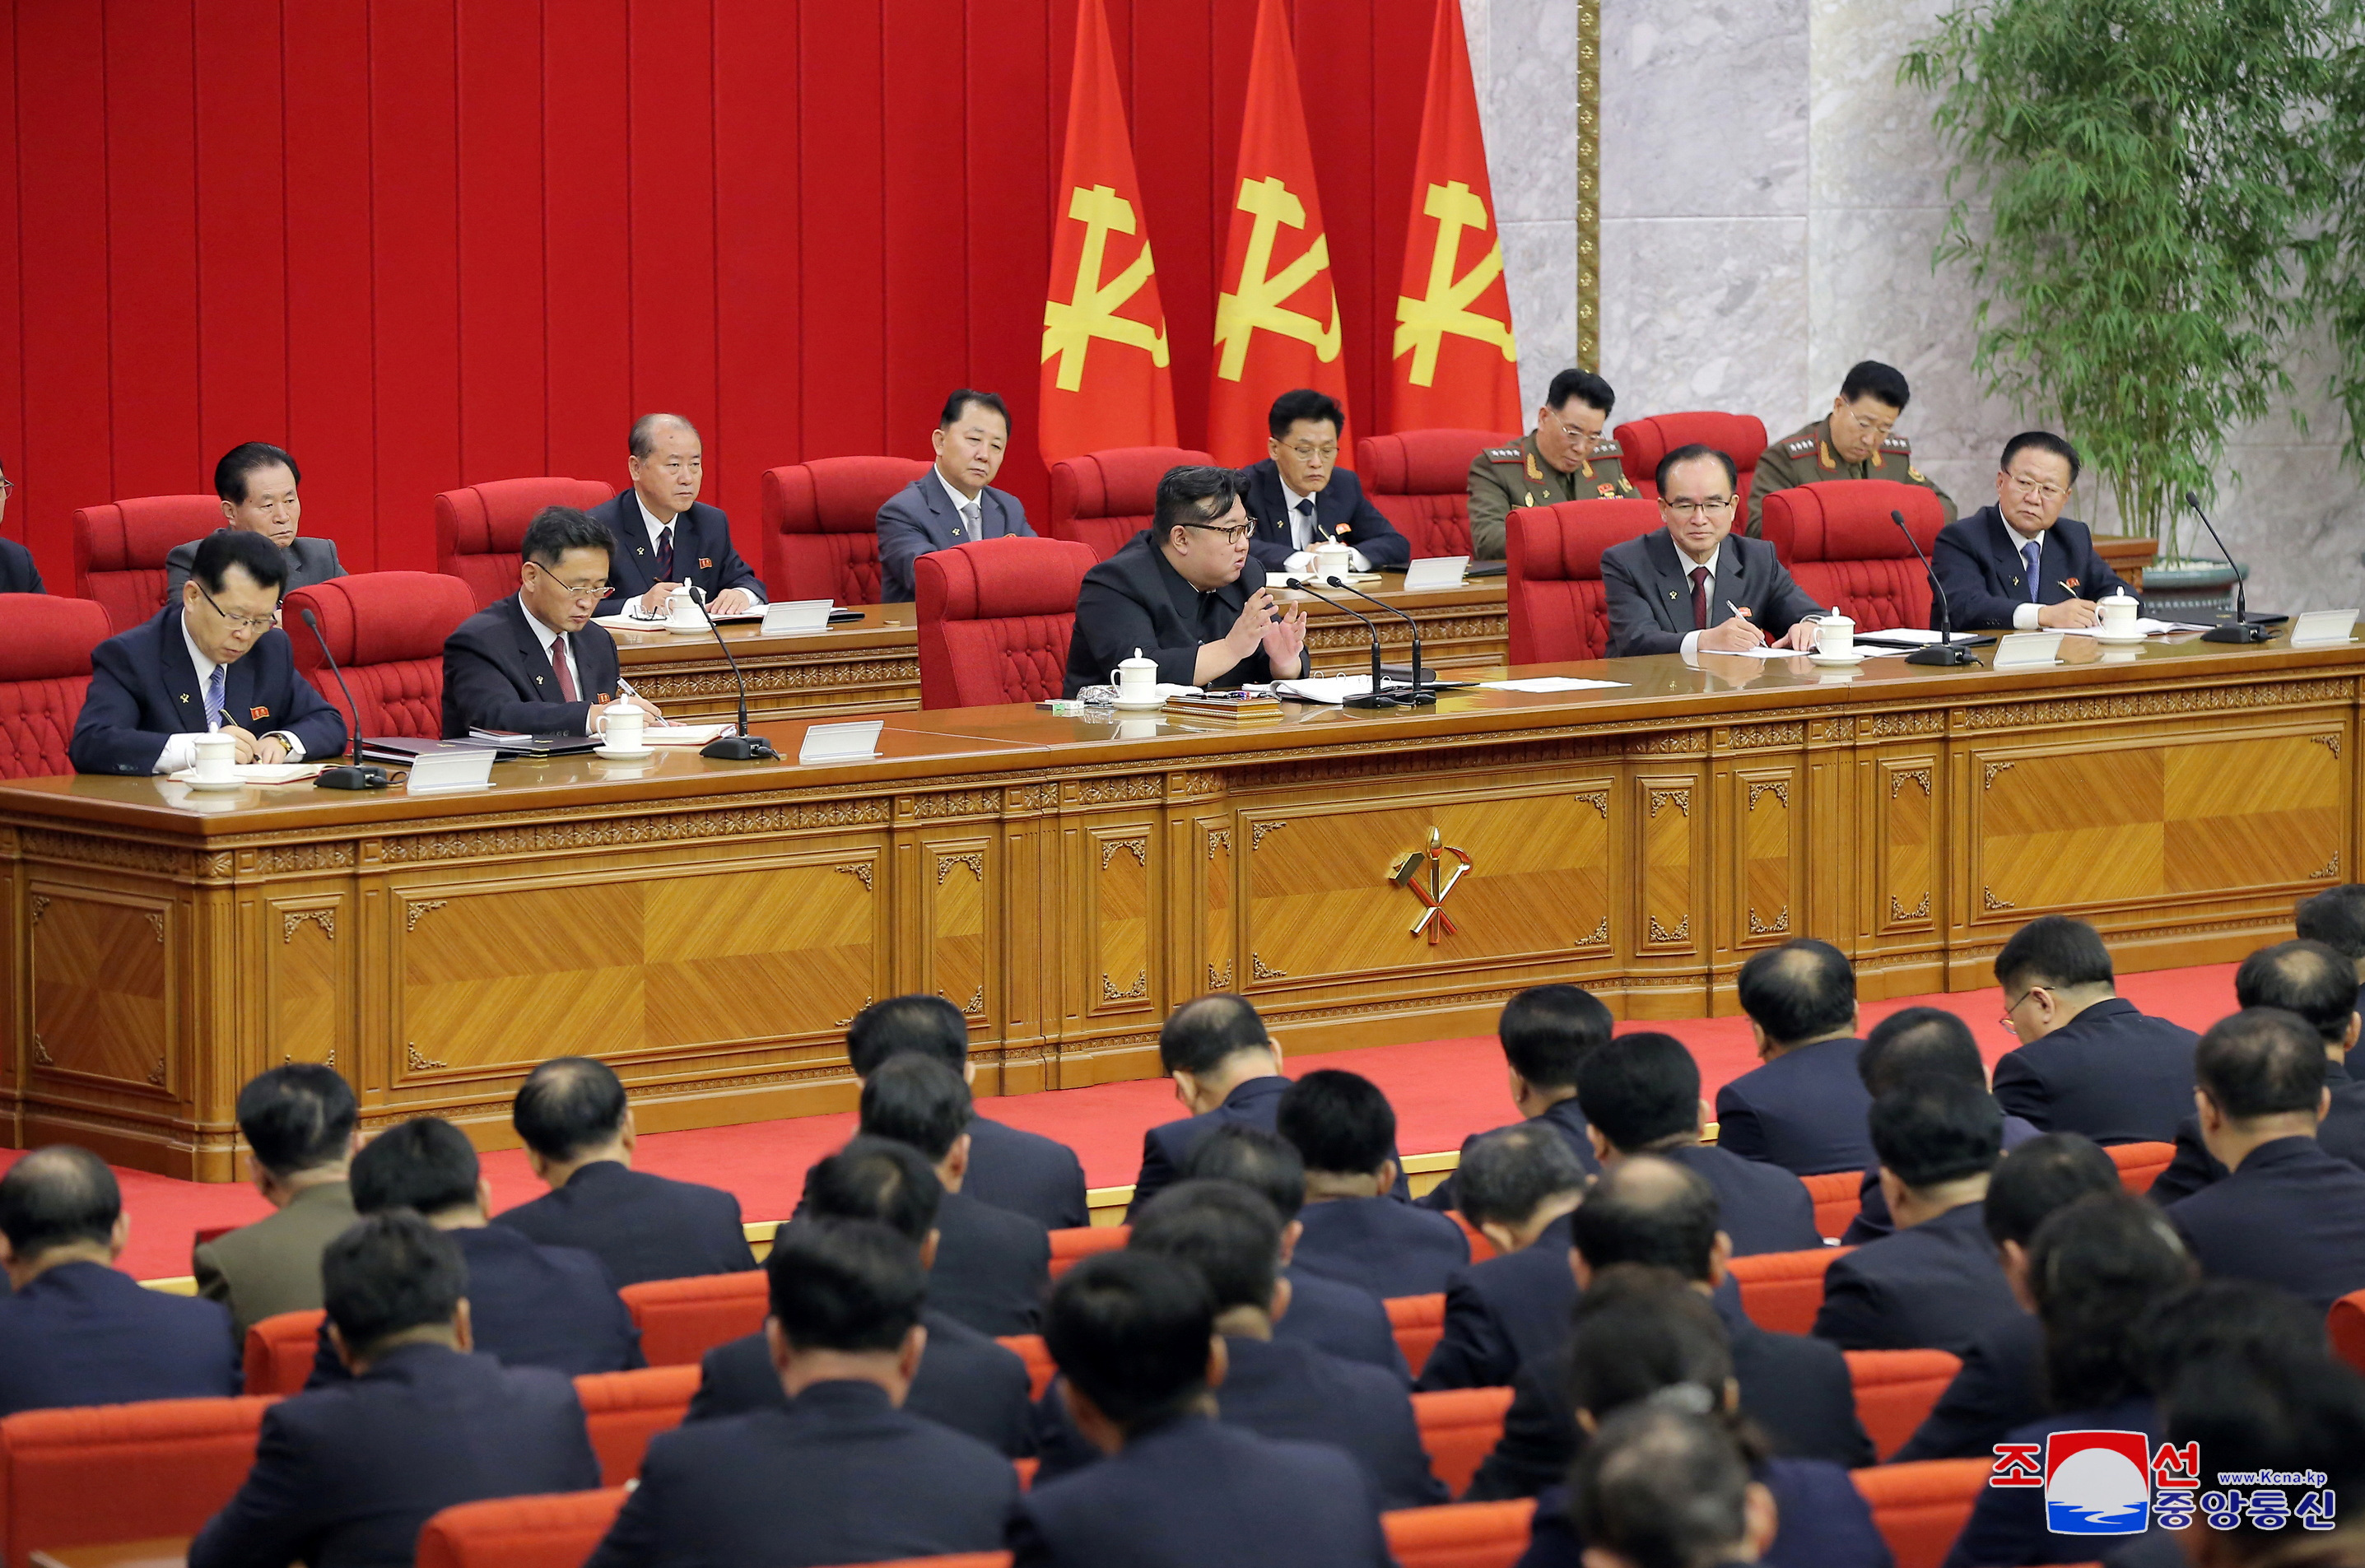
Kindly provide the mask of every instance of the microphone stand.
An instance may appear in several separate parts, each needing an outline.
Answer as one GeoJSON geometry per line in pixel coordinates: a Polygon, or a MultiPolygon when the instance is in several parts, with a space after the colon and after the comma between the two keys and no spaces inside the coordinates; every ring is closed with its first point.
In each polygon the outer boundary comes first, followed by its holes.
{"type": "Polygon", "coordinates": [[[1968,646],[1954,643],[1950,607],[1943,587],[1928,556],[1924,554],[1899,510],[1891,510],[1890,516],[1923,566],[1926,577],[1933,589],[1938,614],[1939,643],[1905,655],[1904,662],[1922,666],[1956,666],[1978,664],[1978,658],[1968,646]]]}
{"type": "Polygon", "coordinates": [[[311,631],[351,711],[353,721],[350,742],[353,764],[328,767],[316,778],[316,788],[353,790],[388,789],[391,776],[382,767],[362,765],[360,754],[363,742],[358,707],[329,648],[314,610],[308,606],[299,610],[301,620],[311,631]]]}
{"type": "Polygon", "coordinates": [[[2249,644],[2269,641],[2274,633],[2270,626],[2250,622],[2247,616],[2245,575],[2223,543],[2193,492],[2187,491],[2184,498],[2189,508],[2201,519],[2222,556],[2236,574],[2236,604],[2233,622],[2219,625],[2203,633],[2200,640],[2212,643],[2249,644]]]}
{"type": "MultiPolygon", "coordinates": [[[[1304,578],[1293,577],[1284,579],[1284,586],[1310,596],[1357,619],[1364,624],[1371,637],[1371,689],[1365,696],[1346,698],[1340,706],[1362,709],[1393,708],[1401,705],[1398,699],[1383,691],[1381,643],[1376,623],[1351,607],[1318,592],[1304,578]]],[[[1310,657],[1307,662],[1310,674],[1310,657]]]]}
{"type": "Polygon", "coordinates": [[[700,749],[702,756],[721,760],[758,761],[779,759],[777,751],[768,740],[749,734],[749,718],[745,683],[734,656],[706,605],[706,594],[693,583],[682,589],[689,593],[723,654],[736,684],[738,735],[721,736],[700,749]]]}
{"type": "Polygon", "coordinates": [[[1433,705],[1437,699],[1435,690],[1424,686],[1422,673],[1422,651],[1418,622],[1401,609],[1354,587],[1335,574],[1324,578],[1328,586],[1353,594],[1403,619],[1411,630],[1411,676],[1412,692],[1409,696],[1400,695],[1395,699],[1401,706],[1433,705]]]}

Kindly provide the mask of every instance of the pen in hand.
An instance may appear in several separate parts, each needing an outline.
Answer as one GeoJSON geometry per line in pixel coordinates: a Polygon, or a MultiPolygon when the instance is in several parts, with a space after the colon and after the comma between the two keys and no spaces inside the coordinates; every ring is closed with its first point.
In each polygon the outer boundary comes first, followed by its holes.
{"type": "MultiPolygon", "coordinates": [[[[645,700],[633,685],[619,674],[618,688],[621,693],[646,705],[645,700]]],[[[672,725],[676,722],[660,714],[655,720],[659,728],[672,725]]]]}

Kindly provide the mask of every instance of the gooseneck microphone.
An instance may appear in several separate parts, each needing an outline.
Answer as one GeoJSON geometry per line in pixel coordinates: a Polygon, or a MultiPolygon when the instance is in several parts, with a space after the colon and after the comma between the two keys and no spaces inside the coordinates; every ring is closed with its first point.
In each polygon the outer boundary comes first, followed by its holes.
{"type": "MultiPolygon", "coordinates": [[[[1399,700],[1384,690],[1381,644],[1376,623],[1352,608],[1320,593],[1304,577],[1292,577],[1283,579],[1285,587],[1306,594],[1362,622],[1370,635],[1371,672],[1369,691],[1365,695],[1345,699],[1341,706],[1362,709],[1394,708],[1400,705],[1399,700]]],[[[1310,657],[1306,666],[1310,674],[1310,657]]]]}
{"type": "Polygon", "coordinates": [[[1950,607],[1942,584],[1929,557],[1924,554],[1899,510],[1891,510],[1890,516],[1923,566],[1926,577],[1933,588],[1938,614],[1940,642],[1906,655],[1904,663],[1924,666],[1956,666],[1978,664],[1978,657],[1969,647],[1954,643],[1950,607]]]}
{"type": "Polygon", "coordinates": [[[385,768],[361,764],[362,730],[358,707],[327,644],[315,611],[308,606],[300,609],[300,619],[309,628],[352,713],[353,722],[350,745],[353,764],[327,767],[317,778],[315,787],[350,790],[388,789],[391,778],[385,768]]]}
{"type": "Polygon", "coordinates": [[[1328,586],[1351,593],[1403,619],[1410,629],[1411,644],[1411,694],[1397,694],[1395,699],[1399,705],[1409,706],[1430,705],[1436,701],[1436,692],[1424,685],[1422,671],[1422,652],[1418,624],[1414,618],[1397,607],[1354,587],[1334,573],[1324,579],[1328,586]]]}
{"type": "Polygon", "coordinates": [[[2236,604],[2233,622],[2214,627],[2202,635],[2201,641],[2224,644],[2258,644],[2270,640],[2274,633],[2269,625],[2252,622],[2247,618],[2246,579],[2242,569],[2226,549],[2194,492],[2187,491],[2184,498],[2187,505],[2202,522],[2222,557],[2235,572],[2236,604]]]}
{"type": "Polygon", "coordinates": [[[721,736],[700,749],[702,756],[723,760],[778,760],[778,753],[768,741],[750,734],[746,689],[743,675],[712,613],[706,609],[706,593],[691,583],[680,590],[689,593],[724,655],[737,689],[737,735],[721,736]]]}

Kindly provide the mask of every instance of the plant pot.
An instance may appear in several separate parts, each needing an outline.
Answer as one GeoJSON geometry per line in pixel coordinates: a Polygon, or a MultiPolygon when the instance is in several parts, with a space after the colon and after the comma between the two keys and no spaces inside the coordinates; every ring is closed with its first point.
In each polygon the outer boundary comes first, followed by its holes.
{"type": "Polygon", "coordinates": [[[2162,619],[2206,621],[2232,611],[2236,583],[2247,577],[2247,569],[2217,560],[2180,559],[2156,563],[2145,570],[2142,598],[2146,615],[2162,619]]]}

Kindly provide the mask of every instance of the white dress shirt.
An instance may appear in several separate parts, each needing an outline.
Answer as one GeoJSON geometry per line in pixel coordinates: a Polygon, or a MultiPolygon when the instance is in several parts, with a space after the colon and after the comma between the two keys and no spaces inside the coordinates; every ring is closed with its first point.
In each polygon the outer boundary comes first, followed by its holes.
{"type": "MultiPolygon", "coordinates": [[[[1284,563],[1284,570],[1291,575],[1306,575],[1314,567],[1313,543],[1314,517],[1311,509],[1301,510],[1301,503],[1317,500],[1312,495],[1300,496],[1283,479],[1280,484],[1284,498],[1294,551],[1284,563]]],[[[1369,562],[1363,554],[1351,546],[1351,569],[1359,572],[1369,571],[1369,562]]]]}
{"type": "MultiPolygon", "coordinates": [[[[551,659],[555,669],[559,657],[566,658],[567,678],[577,693],[577,700],[591,700],[582,680],[579,663],[574,658],[572,640],[568,638],[562,644],[559,633],[542,622],[534,614],[521,593],[518,603],[545,657],[551,659]]],[[[598,722],[587,723],[587,734],[597,733],[604,727],[604,712],[596,702],[589,711],[598,722]]]]}
{"type": "Polygon", "coordinates": [[[964,509],[972,506],[979,508],[978,538],[983,538],[982,490],[977,498],[967,498],[946,478],[941,469],[932,466],[931,471],[947,495],[954,509],[956,519],[959,521],[965,542],[967,538],[967,520],[964,509]]]}
{"type": "MultiPolygon", "coordinates": [[[[2039,630],[2042,605],[2033,599],[2014,606],[2012,625],[2016,631],[2039,630]]],[[[2040,562],[2042,557],[2041,544],[2046,535],[2041,532],[2032,537],[2023,533],[2006,518],[2007,530],[2017,555],[2024,566],[2026,558],[2024,552],[2027,544],[2037,543],[2040,547],[2040,562]]]]}
{"type": "MultiPolygon", "coordinates": [[[[633,495],[646,531],[653,563],[661,545],[661,534],[667,527],[675,527],[685,514],[678,514],[671,523],[659,520],[635,488],[633,495]]],[[[672,580],[678,582],[687,580],[689,574],[684,570],[681,552],[684,547],[682,539],[676,533],[676,575],[672,580]]],[[[746,592],[757,604],[765,602],[761,592],[755,588],[743,587],[742,591],[746,592]]],[[[637,598],[632,603],[635,608],[641,602],[637,598]]]]}
{"type": "MultiPolygon", "coordinates": [[[[1727,541],[1720,540],[1717,549],[1708,560],[1702,561],[1692,556],[1679,544],[1675,545],[1685,577],[1687,588],[1690,585],[1692,571],[1705,566],[1709,571],[1709,586],[1712,597],[1716,577],[1719,574],[1727,546],[1727,541]]],[[[1680,653],[1687,657],[1697,652],[1698,642],[1705,628],[1701,628],[1686,634],[1680,646],[1680,653]]],[[[1715,607],[1711,597],[1710,612],[1712,616],[1715,607]]]]}
{"type": "MultiPolygon", "coordinates": [[[[195,767],[196,760],[196,732],[182,732],[168,738],[153,768],[154,775],[165,775],[195,767]]],[[[197,678],[200,700],[217,666],[198,647],[189,634],[185,616],[179,628],[197,678]]],[[[286,748],[287,762],[301,762],[306,755],[301,741],[289,731],[275,731],[261,738],[278,738],[286,748]]],[[[219,727],[219,723],[208,724],[206,733],[215,733],[219,727]]],[[[230,718],[225,706],[223,720],[230,718]]]]}

